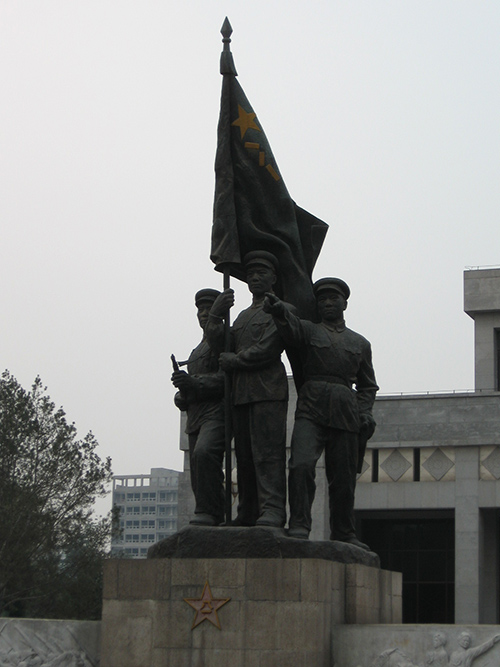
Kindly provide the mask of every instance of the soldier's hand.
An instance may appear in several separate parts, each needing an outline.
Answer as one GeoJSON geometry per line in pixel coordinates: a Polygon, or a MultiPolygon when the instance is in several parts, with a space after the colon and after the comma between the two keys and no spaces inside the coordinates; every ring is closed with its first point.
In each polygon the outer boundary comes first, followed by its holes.
{"type": "Polygon", "coordinates": [[[222,318],[226,316],[227,312],[234,304],[234,291],[232,288],[228,288],[217,297],[214,302],[210,311],[210,315],[214,315],[215,317],[222,318]]]}
{"type": "Polygon", "coordinates": [[[360,414],[360,435],[369,440],[373,436],[376,427],[376,423],[372,415],[366,414],[360,414]]]}
{"type": "Polygon", "coordinates": [[[235,364],[237,356],[235,353],[225,352],[219,355],[219,364],[222,370],[229,372],[235,368],[235,364]]]}
{"type": "Polygon", "coordinates": [[[285,310],[285,305],[275,294],[271,293],[266,293],[265,298],[263,304],[263,310],[268,313],[278,318],[282,316],[285,310]]]}
{"type": "Polygon", "coordinates": [[[183,392],[188,392],[194,389],[195,385],[195,380],[191,377],[184,371],[174,371],[171,377],[172,382],[176,388],[183,392]]]}

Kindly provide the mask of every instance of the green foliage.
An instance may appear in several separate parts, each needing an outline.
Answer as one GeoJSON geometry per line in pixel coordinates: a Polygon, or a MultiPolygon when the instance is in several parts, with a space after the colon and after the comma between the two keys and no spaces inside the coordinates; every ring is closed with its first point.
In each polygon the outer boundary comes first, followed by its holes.
{"type": "Polygon", "coordinates": [[[90,431],[82,440],[78,440],[75,425],[68,423],[63,408],[56,409],[38,376],[29,391],[24,390],[9,372],[5,370],[0,381],[0,614],[53,618],[98,618],[100,614],[102,582],[102,560],[106,554],[112,519],[97,520],[93,517],[92,508],[95,498],[106,495],[106,484],[112,479],[111,460],[102,461],[96,453],[97,442],[90,431]]]}

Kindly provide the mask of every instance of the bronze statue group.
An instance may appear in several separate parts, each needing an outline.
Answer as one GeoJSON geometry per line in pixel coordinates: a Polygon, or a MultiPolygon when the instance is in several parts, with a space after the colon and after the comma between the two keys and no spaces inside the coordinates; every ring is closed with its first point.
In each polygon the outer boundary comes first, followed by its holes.
{"type": "Polygon", "coordinates": [[[299,365],[298,397],[291,443],[288,484],[289,508],[288,537],[307,540],[311,529],[311,510],[315,493],[315,470],[318,459],[324,451],[329,494],[330,538],[369,550],[356,536],[354,521],[354,500],[356,477],[366,444],[376,428],[372,410],[377,388],[369,343],[363,336],[345,327],[344,314],[350,294],[349,286],[340,278],[323,278],[313,284],[317,313],[316,321],[299,319],[293,306],[278,299],[273,290],[279,275],[278,261],[270,252],[254,251],[244,257],[246,279],[253,303],[238,315],[231,326],[229,351],[224,349],[224,321],[234,303],[234,290],[201,289],[195,296],[199,324],[203,330],[202,340],[189,357],[187,371],[175,370],[171,379],[177,390],[174,403],[187,413],[186,431],[189,439],[191,482],[196,504],[192,524],[204,526],[220,525],[285,527],[287,518],[286,449],[286,430],[288,395],[288,380],[281,357],[285,349],[299,365]],[[237,468],[238,506],[236,519],[225,523],[222,463],[225,449],[224,394],[224,373],[231,376],[231,417],[237,468]]]}

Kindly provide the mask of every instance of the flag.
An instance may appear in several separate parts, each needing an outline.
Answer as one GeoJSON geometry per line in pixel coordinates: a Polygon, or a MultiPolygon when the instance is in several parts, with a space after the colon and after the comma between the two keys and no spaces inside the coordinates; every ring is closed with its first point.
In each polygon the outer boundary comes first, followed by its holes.
{"type": "Polygon", "coordinates": [[[216,178],[212,234],[211,257],[216,269],[244,281],[246,277],[242,259],[250,251],[265,250],[274,254],[279,261],[280,273],[276,293],[284,300],[294,305],[302,317],[312,317],[314,310],[314,300],[312,288],[312,273],[329,225],[297,206],[290,196],[279,170],[263,128],[238,81],[231,53],[228,46],[231,29],[227,18],[222,29],[225,45],[221,60],[221,71],[223,78],[215,168],[216,178]]]}

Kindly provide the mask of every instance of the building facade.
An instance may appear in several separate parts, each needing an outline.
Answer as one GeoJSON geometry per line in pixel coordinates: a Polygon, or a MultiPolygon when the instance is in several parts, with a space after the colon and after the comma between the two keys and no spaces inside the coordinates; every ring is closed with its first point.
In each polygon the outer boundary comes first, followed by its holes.
{"type": "MultiPolygon", "coordinates": [[[[369,442],[362,471],[356,488],[356,517],[359,537],[380,555],[382,567],[403,572],[403,618],[405,623],[499,623],[500,535],[500,268],[468,270],[464,272],[464,310],[475,322],[475,387],[471,392],[386,396],[377,397],[374,408],[377,430],[369,442]]],[[[320,459],[317,472],[317,491],[313,509],[313,526],[310,539],[325,540],[329,535],[327,490],[323,463],[320,459]]],[[[185,473],[180,480],[180,527],[188,523],[193,506],[189,483],[187,439],[181,434],[181,449],[185,449],[185,473]]],[[[291,380],[288,422],[288,440],[292,432],[296,393],[291,380]]]]}
{"type": "Polygon", "coordinates": [[[500,328],[500,269],[478,269],[464,271],[464,310],[474,320],[475,338],[475,384],[473,392],[381,397],[377,399],[374,411],[378,427],[369,447],[357,486],[356,499],[357,518],[361,534],[381,556],[383,566],[403,571],[404,622],[498,623],[500,619],[499,597],[500,463],[500,397],[499,350],[500,328]]]}
{"type": "Polygon", "coordinates": [[[120,512],[120,537],[112,541],[111,550],[114,555],[122,554],[131,558],[145,558],[149,547],[156,542],[175,533],[177,529],[179,471],[162,468],[152,468],[149,475],[121,475],[113,477],[112,503],[118,507],[120,512]]]}

